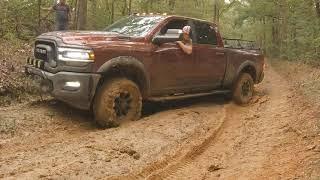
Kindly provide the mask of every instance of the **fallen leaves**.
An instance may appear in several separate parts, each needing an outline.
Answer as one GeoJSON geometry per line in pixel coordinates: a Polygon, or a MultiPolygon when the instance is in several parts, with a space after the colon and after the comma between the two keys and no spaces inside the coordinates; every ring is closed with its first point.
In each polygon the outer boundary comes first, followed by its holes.
{"type": "Polygon", "coordinates": [[[28,93],[34,91],[36,87],[32,87],[34,86],[31,79],[29,79],[24,73],[24,69],[25,61],[26,57],[30,56],[32,49],[30,44],[25,42],[8,42],[0,41],[0,105],[4,105],[14,99],[19,100],[22,94],[28,93]]]}
{"type": "Polygon", "coordinates": [[[0,63],[0,95],[2,95],[9,90],[17,87],[19,83],[19,81],[17,77],[18,76],[16,71],[14,67],[19,65],[15,65],[12,63],[10,63],[5,60],[2,60],[0,63]]]}

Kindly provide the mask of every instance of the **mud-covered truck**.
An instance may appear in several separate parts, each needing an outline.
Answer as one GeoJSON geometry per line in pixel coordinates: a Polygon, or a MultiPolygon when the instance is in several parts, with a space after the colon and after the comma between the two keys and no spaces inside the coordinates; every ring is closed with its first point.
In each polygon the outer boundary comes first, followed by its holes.
{"type": "Polygon", "coordinates": [[[77,108],[92,111],[97,122],[103,127],[116,125],[129,120],[137,120],[141,117],[142,102],[147,100],[154,101],[159,101],[218,93],[230,93],[238,104],[248,104],[253,95],[254,85],[261,82],[264,76],[264,56],[258,51],[239,48],[225,48],[217,26],[210,22],[186,17],[157,15],[135,14],[119,21],[101,31],[79,31],[51,32],[43,34],[36,38],[34,46],[34,56],[27,59],[26,74],[39,76],[43,79],[40,84],[42,91],[49,93],[57,99],[77,108]],[[186,25],[191,26],[191,33],[193,52],[189,55],[182,51],[176,42],[180,37],[181,29],[186,25]]]}

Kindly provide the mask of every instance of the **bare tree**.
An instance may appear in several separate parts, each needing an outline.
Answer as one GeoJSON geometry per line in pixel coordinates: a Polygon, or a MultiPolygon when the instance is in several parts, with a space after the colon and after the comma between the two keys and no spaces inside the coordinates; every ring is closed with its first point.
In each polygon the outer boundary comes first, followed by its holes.
{"type": "Polygon", "coordinates": [[[215,24],[216,22],[218,25],[219,19],[219,9],[217,1],[215,0],[214,3],[214,20],[213,18],[215,24]]]}
{"type": "Polygon", "coordinates": [[[77,29],[82,30],[86,29],[87,12],[87,0],[78,0],[77,7],[77,12],[76,25],[77,29]]]}
{"type": "Polygon", "coordinates": [[[315,5],[317,14],[320,19],[320,0],[315,0],[315,5]]]}
{"type": "Polygon", "coordinates": [[[41,5],[42,1],[40,0],[38,0],[38,28],[40,28],[41,24],[41,5]]]}
{"type": "Polygon", "coordinates": [[[129,0],[128,5],[128,14],[131,15],[132,13],[132,0],[129,0]]]}
{"type": "Polygon", "coordinates": [[[112,0],[111,7],[111,22],[113,23],[115,19],[115,4],[114,0],[112,0]]]}

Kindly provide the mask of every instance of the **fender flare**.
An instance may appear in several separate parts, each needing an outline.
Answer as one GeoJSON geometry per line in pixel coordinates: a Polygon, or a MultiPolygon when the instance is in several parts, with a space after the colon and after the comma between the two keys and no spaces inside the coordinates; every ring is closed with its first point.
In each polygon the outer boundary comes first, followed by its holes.
{"type": "Polygon", "coordinates": [[[257,71],[256,64],[254,62],[247,60],[243,62],[239,67],[234,80],[234,83],[243,71],[244,69],[248,67],[252,67],[253,68],[255,72],[254,77],[252,77],[254,80],[255,82],[257,78],[257,71]]]}
{"type": "Polygon", "coordinates": [[[143,63],[137,59],[133,57],[129,56],[120,56],[109,60],[102,65],[100,67],[97,71],[100,74],[108,74],[106,73],[111,72],[114,70],[118,70],[124,73],[119,75],[124,75],[125,73],[129,73],[125,75],[130,75],[130,73],[136,73],[135,74],[137,79],[131,79],[131,77],[127,77],[130,79],[135,81],[141,89],[141,92],[144,97],[148,95],[149,94],[150,86],[150,81],[149,76],[143,63]]]}

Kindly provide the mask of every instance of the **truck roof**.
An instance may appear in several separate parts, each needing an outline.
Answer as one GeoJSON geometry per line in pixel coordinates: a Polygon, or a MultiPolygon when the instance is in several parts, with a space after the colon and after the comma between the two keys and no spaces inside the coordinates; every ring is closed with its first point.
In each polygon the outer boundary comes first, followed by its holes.
{"type": "Polygon", "coordinates": [[[137,16],[148,17],[153,16],[164,17],[166,19],[172,18],[187,19],[197,21],[203,22],[211,24],[215,26],[216,26],[218,25],[214,23],[206,20],[190,17],[186,16],[176,15],[169,15],[166,13],[160,14],[162,13],[135,13],[132,15],[137,16]]]}

